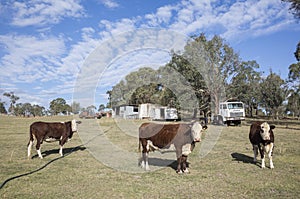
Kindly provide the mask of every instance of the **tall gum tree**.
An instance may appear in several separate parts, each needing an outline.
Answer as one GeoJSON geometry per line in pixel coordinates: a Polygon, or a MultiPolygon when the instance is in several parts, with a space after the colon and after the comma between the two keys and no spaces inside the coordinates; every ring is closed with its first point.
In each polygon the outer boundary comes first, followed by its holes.
{"type": "Polygon", "coordinates": [[[213,114],[218,114],[218,107],[220,102],[226,100],[225,88],[228,83],[232,77],[236,75],[237,71],[239,71],[240,63],[240,59],[238,55],[225,41],[225,40],[218,36],[214,36],[211,40],[207,40],[206,36],[202,34],[198,37],[192,37],[192,39],[185,47],[183,55],[196,69],[203,78],[209,93],[211,100],[211,107],[213,114]]]}

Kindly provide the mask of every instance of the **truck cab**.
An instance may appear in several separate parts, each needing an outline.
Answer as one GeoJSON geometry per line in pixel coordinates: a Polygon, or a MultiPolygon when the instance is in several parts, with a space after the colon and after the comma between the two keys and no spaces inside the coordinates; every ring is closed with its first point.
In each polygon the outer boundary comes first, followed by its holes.
{"type": "Polygon", "coordinates": [[[222,119],[223,123],[223,124],[227,124],[228,127],[230,124],[239,125],[239,126],[241,125],[241,121],[245,120],[245,113],[244,104],[241,102],[233,101],[235,102],[223,102],[219,104],[219,118],[222,119]]]}

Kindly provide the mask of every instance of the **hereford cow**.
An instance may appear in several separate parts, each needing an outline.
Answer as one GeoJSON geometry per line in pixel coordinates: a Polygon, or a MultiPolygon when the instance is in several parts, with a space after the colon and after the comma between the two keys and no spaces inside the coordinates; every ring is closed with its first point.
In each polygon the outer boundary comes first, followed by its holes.
{"type": "Polygon", "coordinates": [[[34,123],[30,125],[30,137],[28,145],[28,158],[29,158],[31,154],[31,150],[34,140],[35,137],[36,141],[36,148],[38,155],[41,159],[43,158],[41,154],[41,145],[43,141],[50,142],[55,141],[59,141],[60,148],[59,153],[62,157],[63,155],[63,146],[66,142],[72,138],[74,132],[78,131],[77,130],[77,123],[81,123],[73,119],[72,121],[64,122],[51,122],[53,123],[45,122],[34,122],[34,123]]]}
{"type": "Polygon", "coordinates": [[[256,122],[251,125],[250,129],[249,138],[251,143],[253,147],[254,157],[254,162],[258,161],[257,160],[258,150],[259,150],[261,156],[262,162],[260,167],[265,168],[265,154],[267,153],[270,160],[270,168],[273,169],[274,167],[272,159],[272,156],[274,144],[274,135],[272,130],[276,127],[274,125],[270,125],[266,122],[256,122]]]}
{"type": "Polygon", "coordinates": [[[177,159],[177,173],[188,172],[186,165],[187,157],[191,152],[195,146],[195,142],[201,142],[201,133],[202,129],[207,129],[207,125],[202,127],[198,122],[194,122],[189,124],[184,123],[168,124],[148,123],[144,123],[140,126],[139,131],[139,149],[142,144],[142,157],[141,166],[147,170],[149,170],[148,159],[148,155],[150,150],[160,149],[164,149],[169,148],[171,144],[175,147],[177,159]]]}

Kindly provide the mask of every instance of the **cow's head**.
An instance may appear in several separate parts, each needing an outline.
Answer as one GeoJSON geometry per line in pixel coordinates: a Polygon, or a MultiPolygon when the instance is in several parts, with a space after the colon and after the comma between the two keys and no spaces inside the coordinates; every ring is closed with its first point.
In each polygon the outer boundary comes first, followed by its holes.
{"type": "Polygon", "coordinates": [[[207,129],[207,126],[200,126],[202,125],[198,122],[194,122],[193,124],[192,122],[191,130],[191,134],[194,142],[200,142],[201,140],[202,129],[207,129]]]}
{"type": "Polygon", "coordinates": [[[273,125],[270,126],[267,122],[265,122],[261,124],[260,127],[260,134],[263,140],[270,140],[270,131],[276,127],[273,125]]]}
{"type": "Polygon", "coordinates": [[[76,132],[77,130],[77,122],[74,118],[71,122],[71,124],[72,132],[76,132]]]}

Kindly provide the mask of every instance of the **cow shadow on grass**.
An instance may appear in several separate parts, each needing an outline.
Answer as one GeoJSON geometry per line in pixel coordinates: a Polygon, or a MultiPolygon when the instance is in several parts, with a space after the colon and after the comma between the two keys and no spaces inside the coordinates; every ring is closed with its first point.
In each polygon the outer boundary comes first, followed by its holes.
{"type": "Polygon", "coordinates": [[[260,165],[260,163],[259,162],[255,162],[253,161],[253,157],[251,157],[247,155],[239,153],[235,153],[237,152],[231,154],[231,155],[233,159],[233,161],[241,162],[249,164],[251,164],[255,165],[259,167],[260,165]]]}
{"type": "MultiPolygon", "coordinates": [[[[64,156],[65,156],[78,151],[83,151],[87,148],[83,146],[78,146],[76,147],[63,148],[63,152],[64,156]]],[[[52,149],[50,150],[42,151],[42,154],[43,158],[44,158],[50,155],[55,154],[59,156],[60,156],[59,151],[59,149],[52,149]]],[[[36,155],[32,156],[32,159],[37,158],[39,158],[37,153],[36,155]]]]}
{"type": "MultiPolygon", "coordinates": [[[[151,170],[151,166],[162,167],[160,168],[169,167],[176,171],[177,170],[177,166],[178,166],[177,160],[172,159],[168,159],[154,158],[149,157],[148,159],[148,163],[150,167],[151,170]]],[[[186,163],[187,168],[189,168],[189,162],[186,163]]]]}

